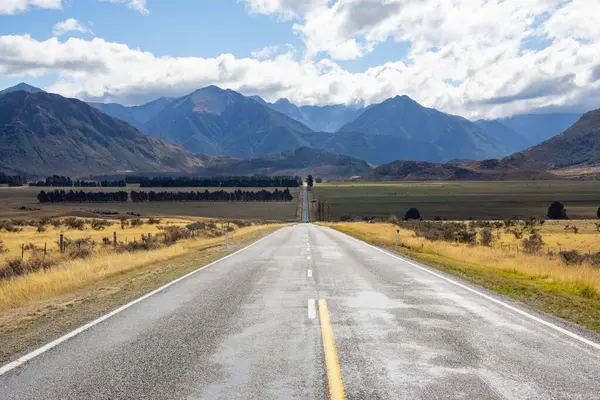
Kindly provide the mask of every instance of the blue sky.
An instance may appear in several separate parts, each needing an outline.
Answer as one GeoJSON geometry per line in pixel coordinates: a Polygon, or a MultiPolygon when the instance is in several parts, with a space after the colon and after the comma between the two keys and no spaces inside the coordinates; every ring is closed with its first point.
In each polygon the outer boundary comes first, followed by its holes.
{"type": "Polygon", "coordinates": [[[64,95],[97,101],[116,101],[134,105],[161,95],[181,95],[210,83],[273,100],[283,96],[299,104],[374,103],[395,95],[407,94],[425,105],[470,117],[501,116],[550,108],[588,109],[600,106],[600,73],[600,17],[588,10],[599,7],[596,0],[531,0],[525,4],[496,0],[311,0],[6,0],[0,0],[0,88],[24,81],[64,95]]]}

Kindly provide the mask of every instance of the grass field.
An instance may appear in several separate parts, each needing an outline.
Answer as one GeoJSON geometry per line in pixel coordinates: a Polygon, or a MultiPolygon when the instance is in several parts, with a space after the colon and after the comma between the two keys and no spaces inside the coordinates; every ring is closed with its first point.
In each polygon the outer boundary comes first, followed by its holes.
{"type": "MultiPolygon", "coordinates": [[[[123,215],[129,212],[139,213],[143,216],[182,216],[197,217],[257,219],[283,221],[295,221],[297,212],[299,192],[299,188],[290,188],[295,200],[289,202],[264,202],[232,203],[220,202],[216,203],[194,202],[168,203],[120,203],[46,204],[39,204],[36,197],[41,190],[52,190],[52,188],[24,187],[16,188],[0,187],[0,219],[7,218],[39,218],[45,216],[77,216],[94,217],[90,210],[98,209],[118,212],[123,215]],[[40,210],[21,210],[20,207],[40,210]]],[[[141,188],[137,185],[129,185],[125,188],[80,188],[85,191],[115,191],[124,190],[128,192],[132,190],[143,191],[210,191],[221,190],[221,188],[141,188]]],[[[262,188],[241,188],[245,190],[261,190],[262,188]]],[[[222,188],[222,190],[232,191],[238,188],[222,188]]],[[[274,188],[264,188],[269,191],[274,188]]],[[[63,188],[69,190],[72,188],[63,188]]]]}
{"type": "MultiPolygon", "coordinates": [[[[592,265],[589,261],[579,264],[569,265],[557,254],[548,254],[545,247],[539,254],[526,254],[511,233],[501,229],[494,229],[494,242],[491,247],[430,240],[417,236],[413,230],[401,229],[399,251],[413,258],[508,296],[545,312],[551,313],[600,333],[600,267],[592,265]]],[[[600,251],[600,235],[591,221],[569,221],[570,225],[578,226],[580,234],[565,233],[562,223],[549,220],[546,224],[537,227],[546,246],[556,247],[560,244],[564,250],[577,250],[583,253],[600,251]]],[[[397,226],[387,223],[372,224],[361,222],[355,223],[331,223],[327,225],[373,244],[395,250],[394,244],[397,226]]]]}
{"type": "MultiPolygon", "coordinates": [[[[49,340],[102,314],[160,286],[192,270],[232,252],[280,227],[278,224],[265,225],[255,222],[252,226],[237,226],[229,235],[229,249],[223,249],[224,237],[213,229],[203,231],[195,237],[179,240],[171,245],[161,242],[149,250],[129,251],[98,244],[88,256],[81,258],[59,253],[55,243],[45,258],[55,263],[52,267],[0,279],[0,362],[49,340]]],[[[128,235],[130,240],[139,239],[142,233],[152,233],[153,237],[159,230],[157,225],[145,225],[121,230],[118,222],[104,231],[94,231],[87,225],[84,231],[60,228],[56,230],[50,226],[46,232],[37,232],[36,228],[26,227],[22,232],[0,233],[0,237],[10,250],[8,254],[0,254],[0,268],[5,268],[6,256],[21,258],[19,243],[25,241],[38,244],[55,239],[61,230],[71,239],[91,237],[99,240],[116,230],[121,241],[128,235]]],[[[199,219],[174,218],[162,220],[160,225],[164,227],[182,227],[199,219]]],[[[25,261],[36,256],[31,252],[26,252],[25,261]]]]}
{"type": "Polygon", "coordinates": [[[408,208],[417,207],[425,219],[444,218],[450,220],[485,219],[501,219],[510,218],[523,219],[531,217],[544,218],[548,207],[554,200],[565,203],[570,219],[586,219],[595,218],[600,202],[600,183],[593,181],[516,181],[514,182],[428,182],[362,183],[319,184],[314,187],[314,195],[320,200],[328,200],[331,204],[333,220],[346,216],[363,217],[388,217],[392,215],[402,217],[408,208]]]}

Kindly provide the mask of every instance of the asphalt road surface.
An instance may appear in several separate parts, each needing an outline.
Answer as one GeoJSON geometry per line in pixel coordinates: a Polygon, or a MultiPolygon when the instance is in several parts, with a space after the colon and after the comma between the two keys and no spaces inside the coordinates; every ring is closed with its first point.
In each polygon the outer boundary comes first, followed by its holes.
{"type": "Polygon", "coordinates": [[[404,261],[333,230],[308,224],[281,229],[255,245],[182,280],[94,326],[0,376],[0,399],[328,399],[338,359],[345,396],[349,399],[439,399],[446,398],[481,399],[598,399],[600,395],[600,348],[597,337],[557,321],[511,305],[500,298],[415,263],[404,261]],[[323,343],[329,327],[335,341],[337,359],[329,359],[323,343]]]}

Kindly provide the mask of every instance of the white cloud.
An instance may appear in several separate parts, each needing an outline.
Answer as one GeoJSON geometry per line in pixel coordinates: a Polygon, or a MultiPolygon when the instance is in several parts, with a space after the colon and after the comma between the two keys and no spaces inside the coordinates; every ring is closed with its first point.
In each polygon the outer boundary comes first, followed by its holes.
{"type": "Polygon", "coordinates": [[[98,0],[103,2],[118,3],[126,3],[128,6],[130,8],[137,11],[143,15],[147,15],[149,14],[149,10],[147,9],[146,0],[98,0]]]}
{"type": "Polygon", "coordinates": [[[185,57],[158,57],[148,52],[100,39],[84,40],[76,38],[61,41],[55,38],[40,42],[29,36],[0,36],[0,75],[41,75],[56,72],[61,78],[48,89],[64,95],[92,100],[117,101],[131,104],[150,100],[161,95],[173,96],[182,95],[209,84],[214,84],[250,94],[258,94],[269,100],[285,97],[301,104],[328,104],[361,102],[374,103],[399,94],[407,94],[424,105],[471,117],[492,117],[544,107],[582,104],[600,95],[600,46],[596,43],[581,43],[572,39],[560,39],[542,51],[521,53],[510,44],[480,49],[474,54],[467,44],[453,43],[436,52],[426,51],[413,56],[410,62],[397,61],[371,68],[361,73],[351,73],[330,60],[295,60],[291,51],[271,59],[239,58],[226,54],[213,58],[185,57]],[[447,80],[457,80],[463,83],[455,87],[447,80]]]}
{"type": "Polygon", "coordinates": [[[273,100],[283,96],[301,104],[374,103],[399,94],[407,94],[427,106],[470,117],[495,117],[542,108],[582,110],[600,107],[600,61],[600,42],[599,17],[589,11],[597,0],[541,0],[515,1],[487,0],[339,0],[335,2],[323,0],[239,0],[246,2],[251,12],[296,19],[294,28],[306,44],[305,57],[298,61],[293,47],[271,46],[253,52],[251,58],[237,58],[227,53],[215,58],[185,57],[159,57],[148,52],[100,39],[87,40],[75,39],[38,41],[28,36],[0,36],[0,75],[29,75],[58,74],[59,79],[50,89],[69,96],[129,103],[138,103],[163,95],[172,96],[181,95],[203,86],[214,84],[273,100]],[[412,44],[406,58],[387,56],[394,61],[357,73],[342,68],[335,60],[353,60],[377,49],[377,44],[390,39],[412,44]],[[539,48],[532,48],[531,43],[539,43],[539,48]]]}
{"type": "Polygon", "coordinates": [[[13,14],[25,11],[32,6],[35,7],[49,9],[62,9],[62,0],[0,0],[0,14],[13,14]]]}
{"type": "Polygon", "coordinates": [[[53,28],[53,32],[54,36],[61,36],[69,32],[77,32],[93,34],[92,30],[82,24],[77,20],[73,18],[69,18],[67,20],[56,23],[53,28]]]}

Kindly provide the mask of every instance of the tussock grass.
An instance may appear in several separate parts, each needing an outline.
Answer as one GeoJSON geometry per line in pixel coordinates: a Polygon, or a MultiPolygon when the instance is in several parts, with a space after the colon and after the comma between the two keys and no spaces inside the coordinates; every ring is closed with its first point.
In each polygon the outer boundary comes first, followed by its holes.
{"type": "MultiPolygon", "coordinates": [[[[521,250],[517,251],[516,245],[517,241],[512,234],[502,234],[504,240],[514,245],[510,248],[505,248],[495,245],[491,247],[462,244],[439,241],[430,241],[416,236],[412,231],[401,229],[400,236],[400,245],[405,249],[417,254],[428,256],[430,260],[442,262],[448,260],[461,263],[470,268],[507,273],[517,274],[542,283],[556,286],[562,290],[587,297],[594,296],[600,293],[600,268],[585,264],[579,265],[566,265],[558,256],[550,258],[547,254],[534,255],[525,253],[521,250]]],[[[392,224],[345,223],[341,224],[330,224],[334,227],[370,242],[390,246],[394,245],[396,227],[392,224]]],[[[549,232],[556,231],[555,236],[568,235],[562,234],[550,223],[549,229],[542,227],[542,239],[557,242],[564,239],[553,237],[549,232]]],[[[575,249],[582,251],[590,250],[594,247],[590,238],[584,240],[571,242],[575,249]]],[[[592,234],[596,239],[595,251],[600,250],[600,234],[592,234]]]]}
{"type": "MultiPolygon", "coordinates": [[[[72,260],[60,259],[57,266],[46,270],[42,270],[2,281],[0,281],[0,312],[13,308],[20,307],[33,302],[42,301],[88,286],[107,278],[182,256],[192,251],[222,245],[223,240],[220,236],[215,238],[204,238],[186,239],[171,246],[142,252],[116,252],[110,248],[104,249],[94,253],[90,258],[72,260]]],[[[252,226],[239,229],[234,232],[230,233],[230,242],[234,243],[236,238],[263,229],[265,226],[252,226]]]]}

